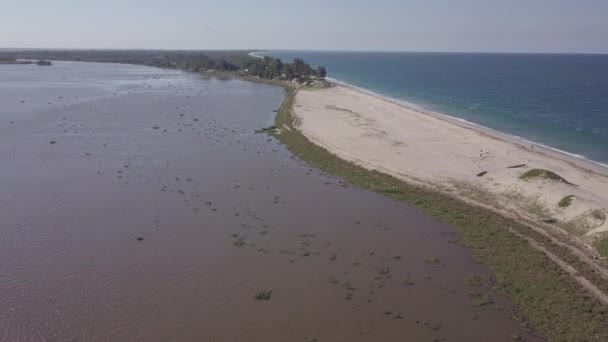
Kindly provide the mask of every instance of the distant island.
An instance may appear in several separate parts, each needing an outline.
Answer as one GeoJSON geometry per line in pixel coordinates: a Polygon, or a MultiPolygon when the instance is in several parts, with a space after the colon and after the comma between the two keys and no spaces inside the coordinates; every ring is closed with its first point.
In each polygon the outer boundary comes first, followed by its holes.
{"type": "Polygon", "coordinates": [[[250,56],[250,51],[174,51],[152,50],[57,50],[49,51],[35,50],[6,53],[0,52],[0,60],[9,60],[16,61],[16,59],[35,60],[37,65],[49,65],[51,64],[40,64],[50,60],[132,64],[174,69],[195,72],[219,73],[239,77],[250,77],[268,80],[309,84],[325,79],[327,73],[324,66],[312,67],[299,58],[287,63],[278,58],[250,56]]]}
{"type": "Polygon", "coordinates": [[[0,64],[15,64],[19,65],[30,64],[35,64],[41,66],[48,66],[53,65],[51,61],[41,59],[34,61],[26,59],[22,59],[11,56],[4,56],[0,55],[0,64]]]}
{"type": "Polygon", "coordinates": [[[8,56],[0,56],[0,64],[31,64],[35,63],[33,61],[25,60],[18,60],[15,58],[8,56]]]}
{"type": "Polygon", "coordinates": [[[51,61],[43,60],[37,60],[37,61],[33,63],[40,66],[48,66],[52,65],[51,61]]]}

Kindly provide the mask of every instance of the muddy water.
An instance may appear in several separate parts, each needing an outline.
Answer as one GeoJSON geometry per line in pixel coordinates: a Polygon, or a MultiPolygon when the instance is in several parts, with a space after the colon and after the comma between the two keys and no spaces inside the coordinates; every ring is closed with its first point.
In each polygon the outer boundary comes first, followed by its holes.
{"type": "Polygon", "coordinates": [[[469,274],[488,275],[487,270],[473,262],[470,251],[455,243],[451,229],[404,205],[363,190],[350,187],[293,159],[276,141],[253,131],[269,125],[285,93],[279,87],[134,66],[58,62],[47,68],[32,66],[0,66],[0,304],[0,341],[79,341],[83,340],[204,341],[509,341],[515,333],[536,340],[507,317],[508,301],[485,288],[471,286],[464,278],[469,274]],[[495,303],[479,307],[472,305],[468,292],[486,293],[495,303]],[[271,300],[255,301],[258,290],[272,290],[271,300]]]}

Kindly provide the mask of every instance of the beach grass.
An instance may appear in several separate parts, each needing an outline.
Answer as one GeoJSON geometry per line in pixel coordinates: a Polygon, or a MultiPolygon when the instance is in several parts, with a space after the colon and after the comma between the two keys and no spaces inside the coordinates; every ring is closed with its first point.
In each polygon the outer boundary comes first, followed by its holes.
{"type": "Polygon", "coordinates": [[[556,181],[565,181],[562,177],[555,173],[551,171],[542,169],[531,169],[522,174],[519,178],[523,180],[542,179],[556,181]]]}
{"type": "MultiPolygon", "coordinates": [[[[420,208],[434,218],[451,226],[458,235],[461,243],[471,248],[476,261],[486,265],[494,274],[496,281],[494,289],[510,298],[518,308],[518,314],[513,319],[530,322],[537,333],[550,340],[569,341],[608,341],[608,314],[604,305],[590,295],[568,274],[542,252],[534,248],[524,239],[516,235],[512,231],[532,239],[543,245],[547,250],[577,269],[579,273],[604,292],[608,291],[608,285],[600,275],[566,247],[555,244],[547,237],[512,219],[503,216],[493,211],[469,204],[452,196],[409,184],[389,175],[373,170],[368,170],[339,158],[323,148],[309,141],[294,125],[295,119],[291,112],[296,92],[295,88],[286,86],[286,97],[277,113],[275,125],[281,130],[273,135],[295,155],[310,165],[332,175],[339,177],[356,186],[378,192],[386,196],[420,208]]],[[[546,177],[559,180],[563,178],[549,171],[542,170],[529,173],[525,178],[546,177]]]]}
{"type": "Polygon", "coordinates": [[[606,214],[602,211],[598,209],[594,210],[593,210],[591,214],[596,220],[605,221],[606,219],[606,214]]]}
{"type": "Polygon", "coordinates": [[[608,236],[604,236],[599,238],[595,241],[594,246],[599,253],[603,256],[608,257],[608,236]]]}

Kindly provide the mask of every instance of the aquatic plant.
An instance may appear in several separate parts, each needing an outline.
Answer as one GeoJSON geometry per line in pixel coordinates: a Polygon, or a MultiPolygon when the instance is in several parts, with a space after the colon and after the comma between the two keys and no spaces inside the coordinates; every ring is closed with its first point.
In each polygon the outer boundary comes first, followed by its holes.
{"type": "Polygon", "coordinates": [[[271,298],[272,292],[273,291],[261,290],[256,293],[255,298],[257,300],[268,300],[271,298]]]}

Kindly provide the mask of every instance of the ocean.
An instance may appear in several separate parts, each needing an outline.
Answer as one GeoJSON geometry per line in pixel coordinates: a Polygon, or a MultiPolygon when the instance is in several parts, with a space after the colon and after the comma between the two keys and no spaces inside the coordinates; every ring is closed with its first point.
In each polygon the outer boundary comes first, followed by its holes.
{"type": "Polygon", "coordinates": [[[608,164],[608,55],[544,54],[435,53],[354,52],[272,51],[257,53],[290,61],[297,56],[313,66],[324,65],[328,72],[328,77],[384,96],[411,103],[432,111],[441,113],[603,164],[608,164]]]}

